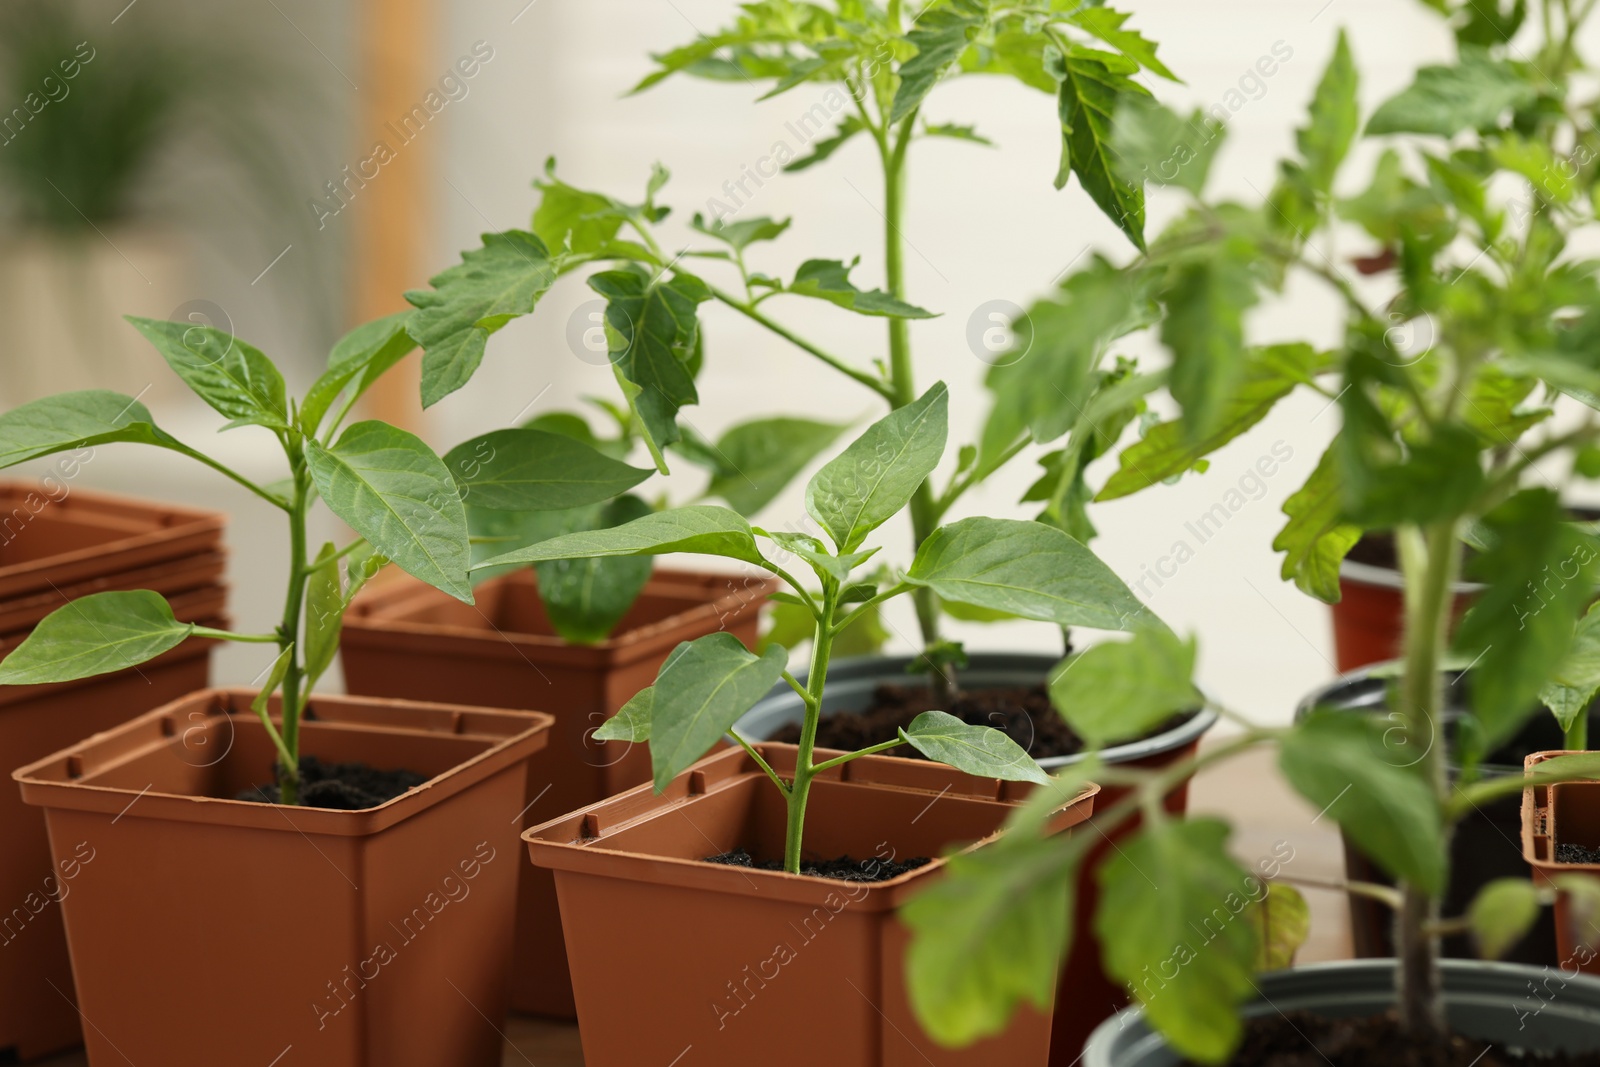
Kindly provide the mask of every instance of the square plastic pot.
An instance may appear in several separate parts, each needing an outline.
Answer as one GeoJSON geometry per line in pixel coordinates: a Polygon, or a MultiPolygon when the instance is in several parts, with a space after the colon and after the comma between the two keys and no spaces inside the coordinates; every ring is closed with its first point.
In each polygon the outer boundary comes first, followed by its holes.
{"type": "MultiPolygon", "coordinates": [[[[628,1067],[684,1061],[714,1067],[750,1064],[774,1067],[965,1067],[1044,1063],[1050,1044],[1050,1016],[1024,1009],[1005,1032],[964,1050],[944,1049],[923,1033],[910,1010],[902,972],[910,934],[895,916],[898,906],[943,875],[943,858],[883,882],[863,884],[699,862],[709,856],[744,847],[759,859],[781,856],[785,827],[784,798],[742,749],[728,749],[708,757],[674,779],[660,797],[645,785],[524,833],[534,863],[555,871],[587,1067],[628,1067]]],[[[989,840],[1030,787],[974,777],[938,764],[866,756],[817,779],[807,807],[806,840],[809,855],[895,858],[940,857],[953,846],[989,840]]],[[[1078,824],[1091,815],[1096,788],[1092,786],[1059,815],[1057,829],[1078,824]]],[[[795,746],[762,743],[757,748],[780,775],[794,768],[795,746]]]]}
{"type": "Polygon", "coordinates": [[[314,698],[302,730],[302,752],[326,760],[414,770],[430,780],[383,805],[357,812],[225,800],[270,779],[274,756],[270,740],[249,707],[254,691],[206,689],[14,772],[25,802],[44,809],[56,865],[71,867],[70,890],[61,902],[91,1064],[137,1063],[177,1067],[287,1063],[302,1067],[499,1067],[519,858],[516,826],[525,787],[525,761],[546,742],[550,717],[532,713],[362,698],[314,698]]]}
{"type": "MultiPolygon", "coordinates": [[[[343,626],[342,659],[347,691],[364,695],[453,700],[490,707],[541,709],[556,716],[549,747],[530,761],[524,827],[579,808],[651,780],[650,761],[646,747],[594,741],[592,733],[639,691],[652,684],[662,662],[679,643],[724,630],[753,646],[757,640],[760,608],[778,584],[772,579],[702,572],[658,570],[609,640],[590,646],[572,645],[556,636],[540,600],[531,567],[487,580],[476,588],[477,605],[466,605],[404,574],[387,577],[355,602],[343,626]]],[[[552,876],[525,865],[522,879],[512,1004],[519,1012],[571,1019],[575,1011],[552,876]]]]}
{"type": "Polygon", "coordinates": [[[31,628],[66,603],[89,595],[111,591],[152,590],[170,599],[199,590],[221,586],[228,556],[223,549],[214,549],[180,561],[169,561],[125,571],[110,573],[68,586],[0,602],[0,633],[10,633],[31,628]]]}
{"type": "MultiPolygon", "coordinates": [[[[1556,848],[1559,843],[1579,844],[1592,848],[1600,847],[1600,782],[1583,781],[1524,789],[1522,803],[1522,849],[1536,884],[1551,886],[1559,875],[1586,875],[1600,878],[1600,864],[1561,863],[1556,860],[1556,848]]],[[[1600,937],[1600,917],[1581,915],[1565,892],[1558,892],[1555,899],[1554,910],[1557,951],[1562,969],[1600,975],[1600,937]]],[[[1571,753],[1564,751],[1544,751],[1527,755],[1523,769],[1530,772],[1547,759],[1571,753]]]]}
{"type": "Polygon", "coordinates": [[[53,491],[40,482],[0,482],[0,601],[55,591],[73,584],[163,562],[185,561],[218,548],[226,518],[222,513],[197,510],[57,484],[53,491]]]}

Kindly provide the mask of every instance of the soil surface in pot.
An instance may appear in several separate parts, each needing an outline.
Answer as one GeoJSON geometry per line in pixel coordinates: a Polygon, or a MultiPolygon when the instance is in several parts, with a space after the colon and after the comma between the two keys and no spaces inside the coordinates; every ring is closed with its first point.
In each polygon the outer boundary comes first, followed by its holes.
{"type": "Polygon", "coordinates": [[[1533,1064],[1542,1067],[1600,1067],[1600,1052],[1524,1054],[1510,1052],[1471,1038],[1454,1036],[1446,1046],[1414,1041],[1403,1032],[1395,1012],[1361,1018],[1328,1019],[1309,1012],[1297,1011],[1248,1020],[1242,1046],[1229,1063],[1230,1067],[1516,1067],[1533,1064]]]}
{"type": "MultiPolygon", "coordinates": [[[[1073,755],[1084,750],[1084,742],[1053,707],[1045,686],[965,690],[949,708],[926,686],[878,685],[870,705],[861,712],[842,711],[823,716],[816,741],[819,747],[853,751],[892,740],[921,713],[930,710],[946,711],[969,724],[999,728],[1036,759],[1073,755]]],[[[778,743],[799,743],[800,724],[791,724],[777,731],[770,739],[778,743]]],[[[908,758],[927,758],[906,744],[887,751],[887,755],[908,758]]],[[[1151,732],[1161,733],[1191,716],[1182,714],[1151,732]]]]}
{"type": "Polygon", "coordinates": [[[1574,844],[1558,844],[1556,848],[1556,860],[1560,863],[1583,864],[1600,864],[1600,849],[1574,844]]]}
{"type": "MultiPolygon", "coordinates": [[[[885,881],[921,867],[932,861],[926,857],[914,858],[904,861],[885,860],[877,858],[859,860],[845,856],[829,860],[804,862],[801,871],[802,875],[852,882],[865,883],[885,881]]],[[[782,861],[771,860],[758,862],[748,851],[742,849],[705,858],[705,862],[770,871],[783,871],[782,861]]]]}
{"type": "MultiPolygon", "coordinates": [[[[300,761],[301,783],[301,805],[308,807],[352,811],[376,807],[428,781],[428,776],[402,769],[381,770],[359,763],[325,763],[313,756],[302,756],[300,761]]],[[[279,803],[280,791],[276,784],[258,786],[237,794],[233,799],[267,803],[279,803]]]]}

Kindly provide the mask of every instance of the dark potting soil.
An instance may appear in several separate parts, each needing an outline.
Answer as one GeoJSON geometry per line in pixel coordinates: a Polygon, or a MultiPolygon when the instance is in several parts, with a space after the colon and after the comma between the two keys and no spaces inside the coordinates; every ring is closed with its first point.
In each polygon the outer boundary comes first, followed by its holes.
{"type": "MultiPolygon", "coordinates": [[[[308,807],[353,811],[376,807],[429,780],[427,776],[403,769],[379,770],[360,763],[325,763],[313,756],[302,756],[300,761],[301,781],[301,805],[308,807]]],[[[277,804],[280,794],[278,785],[272,784],[258,786],[237,794],[233,799],[277,804]]]]}
{"type": "MultiPolygon", "coordinates": [[[[878,685],[867,708],[861,712],[842,711],[823,716],[816,741],[819,747],[852,751],[892,740],[921,713],[930,710],[946,711],[969,724],[999,728],[1036,759],[1072,755],[1083,751],[1084,743],[1055,709],[1044,686],[986,689],[962,692],[953,705],[947,706],[926,686],[878,685]]],[[[770,740],[782,743],[798,743],[800,724],[792,724],[779,730],[770,740]]],[[[926,758],[906,744],[887,751],[887,755],[912,758],[926,758]]],[[[1158,728],[1157,733],[1188,717],[1184,714],[1158,728]]]]}
{"type": "Polygon", "coordinates": [[[1519,1054],[1466,1037],[1453,1037],[1444,1045],[1416,1041],[1403,1032],[1395,1013],[1360,1018],[1328,1019],[1309,1012],[1296,1011],[1285,1014],[1275,1013],[1248,1021],[1242,1047],[1229,1062],[1229,1067],[1527,1067],[1600,1067],[1600,1053],[1519,1054]]]}
{"type": "MultiPolygon", "coordinates": [[[[801,875],[861,883],[869,883],[885,881],[926,865],[932,861],[926,857],[914,858],[904,861],[885,860],[876,858],[860,860],[845,856],[830,860],[805,862],[802,866],[801,875]]],[[[763,870],[781,871],[784,865],[779,861],[756,861],[748,851],[741,849],[705,858],[705,862],[763,870]]]]}
{"type": "Polygon", "coordinates": [[[1556,849],[1556,859],[1558,863],[1587,864],[1600,864],[1600,849],[1574,844],[1562,844],[1558,843],[1556,849]]]}

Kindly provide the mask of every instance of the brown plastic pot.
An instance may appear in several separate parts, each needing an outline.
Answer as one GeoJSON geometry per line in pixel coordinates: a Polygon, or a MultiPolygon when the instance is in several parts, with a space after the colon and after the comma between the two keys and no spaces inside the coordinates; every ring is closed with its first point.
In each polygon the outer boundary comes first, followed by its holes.
{"type": "Polygon", "coordinates": [[[15,481],[0,483],[0,600],[6,601],[157,563],[189,560],[219,547],[225,515],[56,484],[53,491],[43,483],[15,481]]]}
{"type": "Polygon", "coordinates": [[[179,562],[166,562],[122,572],[111,573],[82,582],[37,594],[0,602],[0,634],[30,629],[66,603],[89,595],[112,591],[151,590],[169,598],[201,589],[220,585],[226,568],[227,556],[224,550],[216,549],[179,562]]]}
{"type": "MultiPolygon", "coordinates": [[[[525,826],[580,808],[652,779],[646,747],[593,741],[592,733],[636,693],[654,682],[659,666],[679,643],[725,629],[750,646],[756,643],[760,607],[778,584],[772,579],[659,569],[609,640],[592,646],[573,646],[555,635],[538,595],[535,574],[530,568],[487,580],[476,588],[477,605],[468,606],[403,573],[356,600],[343,626],[342,659],[347,691],[367,695],[456,700],[489,707],[536,708],[556,713],[549,749],[529,760],[525,826]]],[[[523,865],[512,1004],[520,1012],[572,1019],[575,1011],[552,876],[523,865]]]]}
{"type": "Polygon", "coordinates": [[[15,772],[25,802],[44,809],[56,864],[77,864],[70,891],[61,902],[91,1063],[207,1067],[224,1064],[292,1064],[296,1067],[498,1067],[516,898],[517,832],[528,756],[544,745],[551,718],[534,713],[362,698],[313,698],[301,736],[303,753],[332,761],[355,761],[430,775],[430,781],[378,807],[351,812],[224,800],[270,779],[274,749],[249,707],[254,691],[200,691],[15,772]]]}
{"type": "MultiPolygon", "coordinates": [[[[1600,864],[1561,863],[1555,859],[1558,842],[1600,848],[1600,782],[1574,782],[1551,786],[1540,786],[1523,791],[1521,812],[1523,856],[1531,869],[1536,884],[1553,887],[1556,876],[1579,874],[1600,877],[1600,864]]],[[[1600,917],[1575,910],[1567,893],[1558,891],[1553,909],[1558,957],[1561,968],[1600,975],[1600,917]]],[[[1524,771],[1531,771],[1544,760],[1569,753],[1560,749],[1534,753],[1525,758],[1524,771]]]]}
{"type": "MultiPolygon", "coordinates": [[[[909,933],[894,914],[904,901],[943,875],[944,859],[870,886],[703,862],[705,857],[744,847],[760,860],[782,856],[786,810],[782,797],[743,749],[728,749],[708,757],[674,779],[659,797],[648,784],[525,832],[533,862],[555,872],[587,1067],[626,1067],[683,1062],[709,1067],[813,1067],[969,1067],[1043,1063],[1050,1044],[1050,1016],[1024,1008],[1004,1033],[966,1049],[946,1050],[924,1035],[909,1007],[903,976],[909,933]]],[[[813,785],[806,820],[807,853],[818,856],[942,857],[951,847],[989,840],[1030,787],[975,777],[931,762],[867,756],[828,773],[813,785]]],[[[1096,789],[1092,786],[1060,814],[1057,829],[1077,825],[1091,815],[1096,789]]],[[[780,775],[794,769],[795,746],[768,743],[755,746],[780,775]]]]}
{"type": "MultiPolygon", "coordinates": [[[[1401,655],[1404,624],[1404,586],[1391,533],[1366,533],[1340,565],[1340,602],[1331,605],[1338,672],[1343,674],[1365,666],[1394,660],[1401,655]]],[[[1464,580],[1455,584],[1454,613],[1457,620],[1468,609],[1481,586],[1464,580]]]]}

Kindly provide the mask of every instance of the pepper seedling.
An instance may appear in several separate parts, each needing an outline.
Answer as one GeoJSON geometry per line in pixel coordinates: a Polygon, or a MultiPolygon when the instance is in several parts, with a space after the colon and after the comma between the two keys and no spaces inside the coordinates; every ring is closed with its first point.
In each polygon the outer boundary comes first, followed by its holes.
{"type": "Polygon", "coordinates": [[[257,483],[160,429],[138,399],[99,389],[36,400],[0,416],[0,469],[56,453],[116,443],[136,443],[182,453],[241,485],[289,519],[289,562],[282,620],[274,633],[244,635],[177,620],[165,598],[151,591],[106,592],[80,598],[51,613],[0,665],[0,685],[64,682],[137,666],[195,637],[278,646],[252,707],[277,750],[280,801],[299,803],[300,727],[312,688],[334,661],[345,612],[359,589],[388,561],[465,603],[473,602],[466,506],[517,511],[577,508],[612,499],[650,475],[569,437],[530,427],[495,431],[465,443],[441,458],[415,435],[374,419],[344,425],[356,403],[379,378],[415,348],[409,311],[359,326],[333,346],[326,370],[300,399],[289,398],[281,371],[259,349],[214,327],[129,318],[185,383],[228,421],[223,430],[255,426],[272,434],[284,452],[288,477],[267,486],[257,483]],[[330,543],[310,552],[308,518],[318,499],[360,536],[341,548],[330,543]],[[274,691],[281,691],[280,714],[274,721],[267,704],[274,691]]]}

